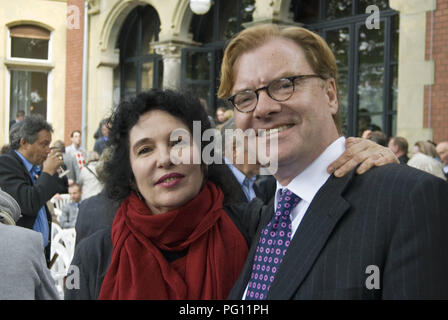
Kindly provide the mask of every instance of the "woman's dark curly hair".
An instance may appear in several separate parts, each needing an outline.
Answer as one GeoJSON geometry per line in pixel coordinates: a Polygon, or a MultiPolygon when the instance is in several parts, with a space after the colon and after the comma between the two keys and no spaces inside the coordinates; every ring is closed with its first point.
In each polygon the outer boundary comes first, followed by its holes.
{"type": "MultiPolygon", "coordinates": [[[[139,94],[134,98],[129,101],[122,101],[117,107],[110,118],[108,124],[110,128],[109,140],[109,144],[113,149],[113,153],[112,158],[105,163],[104,168],[106,190],[109,198],[120,201],[124,199],[129,195],[135,184],[135,179],[131,167],[129,156],[130,145],[129,144],[129,133],[139,120],[140,116],[152,110],[158,110],[166,112],[183,122],[188,128],[191,134],[193,133],[193,121],[201,121],[201,137],[204,131],[211,128],[210,122],[207,114],[200,102],[199,99],[186,92],[178,92],[171,90],[152,89],[139,94]]],[[[223,173],[226,165],[212,164],[207,167],[205,178],[212,181],[222,189],[227,200],[232,199],[232,191],[225,188],[228,184],[225,180],[227,175],[223,173]]],[[[203,148],[211,142],[201,141],[201,155],[203,148]]]]}

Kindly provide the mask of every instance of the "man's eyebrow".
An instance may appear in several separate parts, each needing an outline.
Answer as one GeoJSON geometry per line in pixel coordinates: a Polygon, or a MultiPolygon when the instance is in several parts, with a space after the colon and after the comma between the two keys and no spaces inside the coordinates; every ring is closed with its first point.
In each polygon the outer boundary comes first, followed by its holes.
{"type": "MultiPolygon", "coordinates": [[[[267,85],[273,81],[280,79],[302,74],[303,73],[298,72],[286,71],[284,72],[272,79],[268,82],[265,84],[267,85]]],[[[236,94],[236,93],[248,90],[255,90],[247,87],[245,87],[234,91],[233,95],[234,94],[236,94]]],[[[232,93],[231,94],[232,96],[232,93]]]]}

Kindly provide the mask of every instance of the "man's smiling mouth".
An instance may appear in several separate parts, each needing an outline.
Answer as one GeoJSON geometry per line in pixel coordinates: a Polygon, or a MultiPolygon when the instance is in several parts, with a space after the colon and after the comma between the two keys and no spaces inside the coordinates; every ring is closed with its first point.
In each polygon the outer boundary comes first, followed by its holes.
{"type": "Polygon", "coordinates": [[[287,124],[289,125],[284,125],[271,129],[258,129],[257,135],[260,137],[269,136],[272,134],[275,134],[281,132],[290,128],[294,126],[293,124],[287,124]]]}

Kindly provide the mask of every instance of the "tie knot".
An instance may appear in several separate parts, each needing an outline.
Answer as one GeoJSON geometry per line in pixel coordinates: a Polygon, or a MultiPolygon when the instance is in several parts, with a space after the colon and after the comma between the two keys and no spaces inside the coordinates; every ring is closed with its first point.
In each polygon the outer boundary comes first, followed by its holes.
{"type": "Polygon", "coordinates": [[[31,173],[34,175],[38,175],[38,177],[41,173],[41,169],[39,167],[35,166],[33,166],[31,170],[31,173]]]}
{"type": "Polygon", "coordinates": [[[285,189],[281,190],[281,195],[280,195],[277,207],[277,211],[279,211],[285,214],[289,214],[292,209],[298,204],[301,199],[301,198],[288,189],[285,189]]]}

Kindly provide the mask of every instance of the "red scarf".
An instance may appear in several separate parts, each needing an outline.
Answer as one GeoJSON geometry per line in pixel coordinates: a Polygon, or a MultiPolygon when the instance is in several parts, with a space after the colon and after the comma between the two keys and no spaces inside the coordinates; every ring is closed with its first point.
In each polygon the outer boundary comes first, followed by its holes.
{"type": "Polygon", "coordinates": [[[133,192],[122,204],[116,214],[112,227],[113,252],[111,262],[100,291],[99,299],[225,299],[230,291],[242,268],[248,252],[245,240],[230,218],[222,207],[223,192],[212,183],[208,182],[196,197],[180,208],[161,214],[153,215],[147,205],[133,192]],[[159,249],[171,251],[180,251],[188,247],[188,254],[183,259],[185,274],[181,276],[164,257],[159,249]]]}

